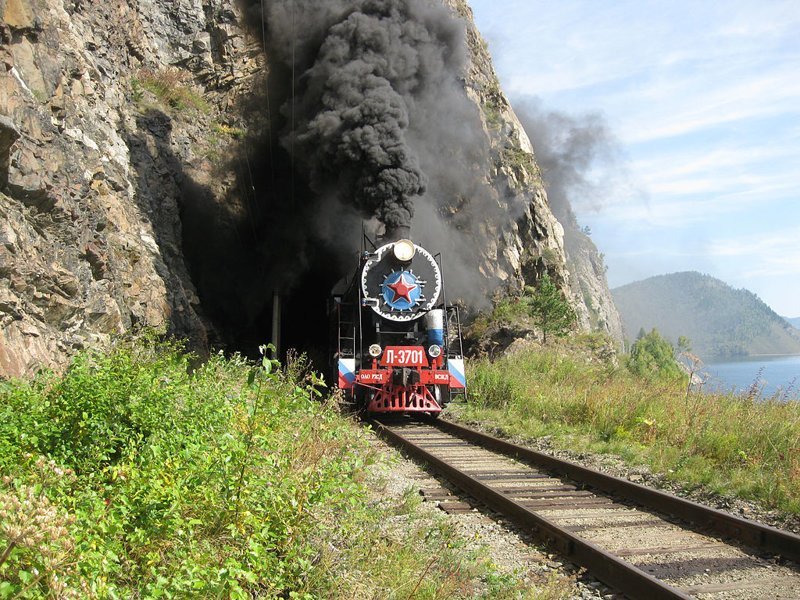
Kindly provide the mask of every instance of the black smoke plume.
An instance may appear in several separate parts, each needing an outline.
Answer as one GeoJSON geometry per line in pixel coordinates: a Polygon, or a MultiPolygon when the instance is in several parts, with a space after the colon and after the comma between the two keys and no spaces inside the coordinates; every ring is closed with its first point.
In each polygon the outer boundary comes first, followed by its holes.
{"type": "Polygon", "coordinates": [[[284,148],[305,168],[311,189],[318,194],[344,200],[366,218],[375,217],[389,229],[411,225],[415,201],[426,192],[426,178],[417,155],[409,143],[410,116],[418,99],[444,79],[458,73],[462,55],[455,21],[447,11],[416,0],[359,0],[325,3],[309,0],[272,0],[266,13],[269,47],[294,73],[294,88],[282,111],[289,127],[280,138],[284,148]]]}
{"type": "Polygon", "coordinates": [[[446,258],[451,293],[477,305],[486,299],[475,283],[480,248],[476,247],[474,229],[489,220],[516,216],[504,214],[495,190],[485,182],[490,168],[488,145],[477,106],[467,96],[465,83],[467,59],[466,24],[441,3],[427,0],[275,0],[254,6],[254,15],[265,24],[273,99],[279,98],[282,122],[277,129],[280,146],[294,162],[299,180],[307,183],[311,195],[310,244],[332,242],[343,250],[342,263],[352,263],[352,251],[357,248],[363,219],[374,233],[411,226],[411,238],[446,258]]]}
{"type": "Polygon", "coordinates": [[[468,97],[467,24],[438,0],[245,0],[253,34],[263,37],[267,70],[254,95],[240,98],[239,112],[255,124],[241,142],[232,147],[224,172],[235,172],[226,203],[188,187],[182,206],[184,250],[204,308],[222,333],[225,345],[249,351],[270,337],[273,294],[283,297],[284,346],[313,352],[327,345],[326,302],[334,285],[354,273],[364,228],[374,238],[389,230],[411,226],[411,239],[442,256],[448,302],[460,297],[471,306],[485,306],[495,271],[488,245],[497,250],[496,231],[511,232],[530,204],[530,193],[509,190],[497,174],[498,150],[493,150],[478,105],[468,97]]]}

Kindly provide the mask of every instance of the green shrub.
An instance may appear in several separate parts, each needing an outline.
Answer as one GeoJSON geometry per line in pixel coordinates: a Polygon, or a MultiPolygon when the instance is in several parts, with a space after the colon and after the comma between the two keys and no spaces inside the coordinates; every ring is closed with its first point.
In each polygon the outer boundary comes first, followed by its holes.
{"type": "MultiPolygon", "coordinates": [[[[305,541],[314,527],[316,510],[342,508],[360,497],[356,474],[364,459],[352,449],[364,447],[355,429],[344,427],[334,412],[316,400],[316,380],[308,375],[299,383],[266,359],[257,367],[238,357],[227,359],[218,354],[193,372],[190,359],[177,344],[150,342],[144,344],[121,341],[110,355],[87,352],[77,357],[62,379],[47,374],[30,383],[3,384],[0,408],[0,493],[7,506],[26,498],[35,507],[56,507],[50,519],[68,529],[72,546],[61,544],[63,532],[42,547],[72,548],[73,572],[62,576],[78,590],[80,581],[92,582],[85,592],[105,596],[128,595],[124,590],[137,590],[141,595],[217,595],[246,597],[255,584],[269,596],[300,582],[316,551],[305,541]]],[[[0,530],[0,552],[12,546],[0,568],[6,591],[12,595],[32,585],[31,571],[52,572],[40,567],[47,557],[16,530],[9,530],[5,522],[0,530]]],[[[46,536],[44,525],[28,519],[31,539],[46,536]]],[[[43,593],[53,593],[52,584],[43,578],[34,584],[43,593]]]]}
{"type": "MultiPolygon", "coordinates": [[[[119,341],[110,353],[87,351],[77,357],[63,376],[44,373],[31,381],[0,382],[0,598],[95,597],[347,598],[366,597],[471,598],[482,580],[499,580],[487,557],[466,549],[466,541],[443,523],[423,521],[417,514],[418,494],[410,494],[400,503],[391,498],[375,500],[365,482],[367,464],[375,459],[367,433],[335,411],[335,398],[320,397],[324,386],[302,357],[293,356],[282,369],[264,356],[257,365],[238,356],[215,355],[200,366],[176,344],[147,335],[139,339],[119,341]]],[[[486,597],[509,597],[521,582],[507,579],[486,597]]]]}
{"type": "Polygon", "coordinates": [[[631,349],[628,367],[634,374],[644,377],[657,377],[661,376],[672,377],[682,377],[683,374],[675,358],[675,351],[671,343],[661,336],[655,328],[646,334],[641,333],[631,349]]]}

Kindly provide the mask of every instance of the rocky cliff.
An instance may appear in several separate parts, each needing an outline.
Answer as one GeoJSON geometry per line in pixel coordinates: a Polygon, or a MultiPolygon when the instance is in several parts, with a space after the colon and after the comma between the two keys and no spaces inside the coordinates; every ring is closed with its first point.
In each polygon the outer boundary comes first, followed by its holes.
{"type": "Polygon", "coordinates": [[[207,158],[214,127],[221,128],[238,94],[247,92],[250,76],[259,69],[238,24],[240,15],[234,2],[173,1],[93,2],[50,0],[1,0],[0,37],[0,209],[0,375],[24,375],[41,366],[58,367],[70,353],[84,346],[107,343],[111,336],[139,325],[168,329],[204,348],[209,327],[184,260],[179,200],[188,181],[209,179],[211,168],[207,158]],[[184,100],[168,97],[183,89],[184,100]]]}
{"type": "MultiPolygon", "coordinates": [[[[114,335],[142,325],[160,328],[189,340],[201,352],[218,343],[237,347],[237,336],[263,334],[258,328],[274,290],[267,286],[278,252],[292,254],[297,238],[305,237],[306,214],[292,223],[275,218],[279,207],[299,202],[274,190],[303,190],[302,174],[283,152],[272,125],[281,117],[276,82],[286,75],[265,52],[268,23],[262,24],[260,4],[227,0],[111,0],[101,3],[72,0],[0,0],[0,309],[0,376],[23,376],[43,366],[57,368],[78,348],[107,344],[114,335]]],[[[528,139],[498,85],[489,56],[463,0],[445,0],[466,29],[467,71],[457,77],[477,111],[490,167],[479,175],[494,192],[482,198],[488,217],[475,224],[476,268],[488,288],[504,282],[515,289],[547,270],[568,291],[570,283],[565,264],[562,227],[552,215],[528,139]]],[[[312,283],[329,274],[328,263],[307,248],[297,252],[293,272],[312,283]]],[[[454,194],[437,209],[442,218],[456,223],[467,197],[454,194]]],[[[294,283],[299,298],[307,295],[302,281],[294,283]]]]}
{"type": "Polygon", "coordinates": [[[620,347],[623,343],[624,335],[622,320],[616,306],[606,278],[606,268],[603,257],[590,237],[580,228],[573,215],[568,215],[564,222],[567,265],[571,275],[570,283],[581,326],[584,330],[599,331],[608,334],[620,347]]]}
{"type": "Polygon", "coordinates": [[[463,19],[466,27],[469,55],[468,70],[465,76],[465,88],[468,95],[480,108],[483,129],[491,157],[491,166],[485,178],[498,193],[496,198],[503,216],[484,223],[479,241],[482,251],[481,273],[511,284],[513,288],[535,283],[540,275],[548,270],[568,295],[569,274],[566,268],[563,240],[565,231],[550,209],[541,175],[530,140],[502,90],[492,64],[487,45],[475,26],[472,12],[465,0],[444,0],[463,19]]]}

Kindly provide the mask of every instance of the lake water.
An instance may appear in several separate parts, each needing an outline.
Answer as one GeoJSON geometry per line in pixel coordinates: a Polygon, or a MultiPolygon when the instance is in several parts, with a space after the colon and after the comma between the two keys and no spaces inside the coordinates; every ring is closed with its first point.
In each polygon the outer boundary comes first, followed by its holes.
{"type": "Polygon", "coordinates": [[[749,357],[735,360],[729,359],[718,362],[711,360],[705,364],[703,371],[710,376],[704,388],[708,391],[721,391],[726,392],[733,389],[740,393],[746,393],[755,384],[762,388],[762,396],[767,398],[779,393],[783,399],[800,400],[800,355],[791,356],[775,356],[749,357]]]}

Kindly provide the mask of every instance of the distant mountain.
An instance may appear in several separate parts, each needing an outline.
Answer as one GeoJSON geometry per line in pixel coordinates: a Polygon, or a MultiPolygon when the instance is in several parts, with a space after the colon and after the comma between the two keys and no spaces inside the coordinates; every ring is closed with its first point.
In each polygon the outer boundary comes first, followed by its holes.
{"type": "Polygon", "coordinates": [[[791,318],[787,317],[783,317],[789,324],[796,328],[800,330],[800,317],[791,318]]]}
{"type": "Polygon", "coordinates": [[[627,338],[633,342],[641,329],[647,331],[654,328],[675,344],[680,335],[690,338],[693,352],[704,358],[766,354],[800,354],[800,334],[753,293],[744,289],[736,289],[713,277],[695,272],[682,272],[654,277],[613,289],[612,294],[623,321],[627,338]]]}

